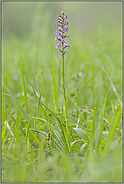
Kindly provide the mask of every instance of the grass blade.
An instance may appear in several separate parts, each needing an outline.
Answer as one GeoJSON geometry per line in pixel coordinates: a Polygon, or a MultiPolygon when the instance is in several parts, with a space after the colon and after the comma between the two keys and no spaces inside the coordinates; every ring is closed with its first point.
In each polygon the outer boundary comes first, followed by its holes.
{"type": "MultiPolygon", "coordinates": [[[[9,94],[10,96],[16,104],[18,104],[17,100],[7,87],[4,83],[3,84],[5,88],[9,94]]],[[[19,108],[22,113],[24,116],[27,122],[28,120],[29,122],[29,116],[25,111],[19,103],[19,108]]],[[[31,125],[33,128],[33,122],[31,120],[31,125]]]]}
{"type": "Polygon", "coordinates": [[[107,152],[108,152],[109,146],[115,132],[116,128],[117,125],[121,117],[122,109],[123,108],[120,108],[117,115],[115,120],[111,125],[108,137],[104,148],[103,156],[106,156],[107,152]]]}
{"type": "Polygon", "coordinates": [[[40,166],[41,164],[41,160],[42,162],[41,158],[42,160],[42,152],[43,144],[42,139],[39,144],[39,149],[38,162],[40,166]]]}
{"type": "Polygon", "coordinates": [[[16,124],[16,148],[18,160],[20,159],[20,149],[19,138],[20,137],[19,133],[20,135],[19,130],[19,98],[18,100],[17,111],[16,124]]]}
{"type": "Polygon", "coordinates": [[[22,62],[21,65],[21,70],[22,76],[23,88],[24,94],[25,108],[27,115],[28,113],[28,108],[27,99],[27,95],[26,91],[25,86],[24,76],[22,62]]]}
{"type": "Polygon", "coordinates": [[[29,120],[26,131],[25,144],[26,145],[28,140],[29,132],[30,124],[31,118],[31,114],[29,120]]]}
{"type": "Polygon", "coordinates": [[[58,108],[58,96],[56,83],[56,79],[55,72],[53,59],[52,58],[52,62],[53,76],[53,97],[54,103],[53,101],[55,110],[57,107],[57,111],[59,111],[58,108]]]}
{"type": "Polygon", "coordinates": [[[93,144],[95,139],[97,127],[97,105],[98,101],[97,100],[94,108],[94,110],[93,119],[91,131],[91,135],[89,145],[89,160],[92,159],[93,154],[92,156],[93,144]]]}
{"type": "Polygon", "coordinates": [[[1,132],[1,139],[2,149],[4,145],[4,141],[6,132],[7,126],[7,121],[4,127],[1,132]]]}

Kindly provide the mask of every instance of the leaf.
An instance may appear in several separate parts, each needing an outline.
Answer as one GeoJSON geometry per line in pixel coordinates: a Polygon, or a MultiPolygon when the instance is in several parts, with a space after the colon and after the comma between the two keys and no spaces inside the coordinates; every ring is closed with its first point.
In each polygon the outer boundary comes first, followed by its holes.
{"type": "Polygon", "coordinates": [[[87,143],[84,143],[81,147],[79,152],[80,154],[84,154],[85,151],[87,146],[87,143]]]}
{"type": "Polygon", "coordinates": [[[79,128],[73,128],[76,132],[79,137],[84,140],[88,142],[88,136],[86,132],[79,128]]]}

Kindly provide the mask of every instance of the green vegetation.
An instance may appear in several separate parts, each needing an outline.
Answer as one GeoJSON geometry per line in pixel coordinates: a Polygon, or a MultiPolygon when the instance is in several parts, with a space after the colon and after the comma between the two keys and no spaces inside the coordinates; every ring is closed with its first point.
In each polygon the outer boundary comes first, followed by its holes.
{"type": "MultiPolygon", "coordinates": [[[[101,23],[97,29],[84,32],[77,27],[73,27],[70,20],[69,30],[71,47],[69,54],[65,54],[65,83],[67,102],[68,123],[69,135],[68,139],[66,128],[63,92],[61,80],[61,58],[59,58],[59,52],[55,50],[55,32],[51,32],[41,13],[36,15],[42,18],[40,20],[43,25],[41,32],[37,31],[39,23],[35,24],[35,31],[27,37],[23,38],[12,35],[7,39],[2,36],[2,89],[1,93],[2,101],[2,116],[1,133],[2,159],[1,163],[2,171],[2,182],[122,182],[122,135],[123,131],[122,124],[122,36],[121,29],[114,22],[109,25],[101,23]]],[[[56,16],[55,25],[54,30],[56,30],[57,17],[56,16]]],[[[66,15],[69,12],[65,11],[66,15]]]]}

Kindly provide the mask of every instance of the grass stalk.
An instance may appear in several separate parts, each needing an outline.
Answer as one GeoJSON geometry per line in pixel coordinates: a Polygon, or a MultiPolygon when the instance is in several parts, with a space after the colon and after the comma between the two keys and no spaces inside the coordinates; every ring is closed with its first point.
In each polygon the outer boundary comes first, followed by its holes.
{"type": "MultiPolygon", "coordinates": [[[[65,78],[64,65],[64,53],[62,56],[62,84],[63,92],[64,100],[65,114],[66,127],[67,133],[68,138],[69,136],[68,123],[67,109],[66,99],[65,86],[65,78]]],[[[62,47],[63,47],[63,46],[62,45],[62,47]]]]}

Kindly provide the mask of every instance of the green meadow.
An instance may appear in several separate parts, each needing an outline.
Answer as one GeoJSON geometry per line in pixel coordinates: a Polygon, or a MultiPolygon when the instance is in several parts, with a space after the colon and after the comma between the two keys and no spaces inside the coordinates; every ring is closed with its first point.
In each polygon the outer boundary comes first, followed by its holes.
{"type": "Polygon", "coordinates": [[[2,36],[1,51],[2,55],[1,60],[1,150],[1,182],[17,182],[21,183],[26,182],[88,182],[123,182],[123,171],[122,146],[123,128],[122,121],[123,120],[122,111],[122,17],[121,13],[122,9],[122,3],[112,2],[101,3],[81,2],[39,2],[35,3],[31,2],[26,3],[2,2],[2,36]],[[54,49],[57,42],[55,39],[55,34],[58,15],[62,10],[67,14],[69,23],[68,27],[69,29],[68,33],[70,37],[67,42],[72,45],[69,54],[65,53],[65,86],[68,124],[68,134],[65,118],[65,109],[62,82],[62,66],[61,57],[59,57],[59,51],[54,49]]]}

